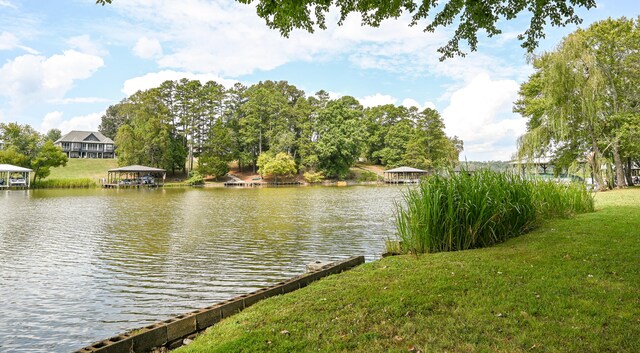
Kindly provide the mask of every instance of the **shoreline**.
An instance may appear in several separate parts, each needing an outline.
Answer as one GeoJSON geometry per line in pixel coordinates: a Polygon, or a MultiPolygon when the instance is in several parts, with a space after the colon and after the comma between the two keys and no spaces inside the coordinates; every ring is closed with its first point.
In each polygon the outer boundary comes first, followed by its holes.
{"type": "Polygon", "coordinates": [[[136,353],[163,352],[176,349],[189,343],[207,329],[224,319],[230,317],[263,300],[273,297],[287,294],[307,286],[325,277],[347,271],[366,262],[364,256],[354,256],[346,259],[314,267],[307,264],[307,272],[276,284],[253,292],[240,295],[224,301],[139,328],[130,330],[126,332],[94,343],[73,352],[76,353],[96,353],[129,352],[136,353]]]}
{"type": "MultiPolygon", "coordinates": [[[[298,184],[290,182],[278,183],[265,182],[261,183],[249,182],[245,186],[238,182],[238,185],[227,186],[224,181],[216,182],[206,182],[201,185],[189,185],[184,182],[168,182],[158,188],[228,188],[232,189],[237,188],[245,189],[243,188],[288,187],[338,187],[361,186],[412,185],[416,185],[408,183],[402,184],[385,182],[346,180],[342,181],[336,180],[331,180],[318,183],[298,182],[298,184]]],[[[105,187],[97,183],[94,185],[88,185],[83,181],[76,186],[73,182],[74,179],[67,179],[67,186],[40,186],[32,184],[31,190],[77,189],[101,189],[105,187]]],[[[142,186],[140,187],[124,187],[121,189],[145,189],[148,187],[142,186]]],[[[3,190],[24,190],[24,188],[18,189],[6,188],[3,190]]]]}
{"type": "Polygon", "coordinates": [[[637,293],[640,276],[634,263],[639,244],[637,238],[632,236],[640,221],[638,217],[629,218],[628,214],[637,214],[639,195],[636,190],[628,189],[602,194],[598,211],[567,219],[552,219],[534,231],[487,248],[429,254],[393,256],[370,262],[339,275],[329,277],[299,291],[269,299],[215,325],[188,345],[177,349],[180,353],[211,352],[312,352],[352,352],[511,351],[516,352],[532,350],[585,352],[598,351],[637,352],[640,347],[639,341],[628,339],[640,335],[639,327],[632,322],[637,313],[637,293]],[[603,223],[608,225],[606,234],[601,231],[603,223]]]}

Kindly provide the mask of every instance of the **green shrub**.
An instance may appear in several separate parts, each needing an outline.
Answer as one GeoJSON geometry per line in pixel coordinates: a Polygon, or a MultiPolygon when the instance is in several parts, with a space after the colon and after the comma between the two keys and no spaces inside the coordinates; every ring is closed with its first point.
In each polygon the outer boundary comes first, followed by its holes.
{"type": "Polygon", "coordinates": [[[96,181],[92,179],[88,178],[64,179],[52,179],[48,178],[43,180],[39,180],[33,184],[33,188],[94,188],[99,186],[96,181]]]}
{"type": "Polygon", "coordinates": [[[325,177],[323,173],[321,172],[305,172],[303,175],[304,179],[309,183],[319,183],[323,181],[325,177]]]}
{"type": "Polygon", "coordinates": [[[194,171],[190,173],[190,177],[186,182],[188,185],[193,186],[204,185],[205,181],[204,182],[204,177],[199,173],[195,171],[194,171]]]}
{"type": "Polygon", "coordinates": [[[483,170],[472,174],[463,173],[446,176],[435,176],[425,179],[418,188],[410,190],[404,194],[403,202],[396,205],[396,226],[404,252],[419,253],[462,250],[489,246],[522,234],[535,227],[540,219],[556,217],[567,217],[575,213],[593,211],[593,199],[584,186],[577,184],[564,185],[538,180],[526,180],[516,175],[483,170]]]}
{"type": "Polygon", "coordinates": [[[359,173],[357,176],[356,181],[361,182],[374,182],[378,180],[378,175],[370,171],[364,171],[363,173],[359,173]]]}

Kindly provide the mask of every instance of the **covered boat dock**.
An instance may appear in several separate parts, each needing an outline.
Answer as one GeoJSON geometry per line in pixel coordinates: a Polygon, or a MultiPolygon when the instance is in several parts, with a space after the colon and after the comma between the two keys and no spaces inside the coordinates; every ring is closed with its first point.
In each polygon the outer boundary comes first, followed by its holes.
{"type": "Polygon", "coordinates": [[[28,189],[30,186],[30,174],[34,171],[31,169],[25,168],[8,164],[0,164],[0,189],[18,188],[19,189],[28,189]]]}
{"type": "Polygon", "coordinates": [[[551,168],[551,172],[553,169],[553,164],[550,158],[546,157],[539,157],[537,158],[524,159],[514,160],[508,163],[513,166],[515,172],[517,172],[519,168],[522,176],[526,175],[527,171],[534,174],[547,174],[548,169],[551,168]]]}
{"type": "Polygon", "coordinates": [[[166,178],[166,171],[163,169],[137,165],[122,167],[108,170],[108,178],[102,180],[102,186],[106,188],[129,188],[152,187],[158,187],[163,186],[166,178]]]}
{"type": "Polygon", "coordinates": [[[418,183],[422,177],[427,176],[430,172],[423,170],[404,166],[384,171],[384,183],[401,184],[411,184],[418,183]]]}

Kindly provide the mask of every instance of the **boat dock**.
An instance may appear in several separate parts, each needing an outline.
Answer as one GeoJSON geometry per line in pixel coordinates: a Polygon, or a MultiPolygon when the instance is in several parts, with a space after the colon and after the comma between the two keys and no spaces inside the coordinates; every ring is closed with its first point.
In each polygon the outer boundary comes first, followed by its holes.
{"type": "Polygon", "coordinates": [[[303,184],[299,181],[275,182],[252,181],[238,181],[234,180],[234,181],[225,182],[224,185],[226,187],[250,187],[271,186],[298,186],[303,184]]]}
{"type": "Polygon", "coordinates": [[[266,185],[266,183],[260,182],[253,182],[255,181],[247,182],[241,180],[239,181],[234,180],[234,181],[225,182],[224,185],[226,187],[254,187],[266,185]]]}

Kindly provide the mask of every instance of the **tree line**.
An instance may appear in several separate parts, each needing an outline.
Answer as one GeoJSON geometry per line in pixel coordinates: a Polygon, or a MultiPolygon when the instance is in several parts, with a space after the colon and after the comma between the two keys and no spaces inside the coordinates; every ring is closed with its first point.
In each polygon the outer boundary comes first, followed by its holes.
{"type": "Polygon", "coordinates": [[[57,129],[51,129],[45,134],[40,133],[27,124],[23,125],[16,123],[0,123],[0,140],[5,145],[0,151],[0,164],[9,164],[31,169],[34,171],[34,181],[46,178],[50,173],[51,168],[62,166],[66,166],[67,160],[67,156],[60,147],[54,145],[54,142],[61,137],[61,132],[57,129]]]}
{"type": "Polygon", "coordinates": [[[577,170],[584,167],[601,187],[633,185],[631,172],[634,164],[640,165],[640,19],[621,18],[604,20],[570,34],[553,50],[533,57],[532,62],[535,71],[520,88],[520,97],[513,109],[528,119],[526,134],[521,137],[519,143],[520,158],[550,156],[555,167],[577,170]]]}
{"type": "Polygon", "coordinates": [[[387,105],[365,108],[355,98],[348,96],[332,99],[325,90],[307,97],[303,91],[285,81],[264,81],[247,87],[239,83],[229,88],[212,81],[202,83],[197,80],[182,79],[178,81],[165,81],[158,87],[138,92],[109,107],[102,117],[99,131],[116,142],[119,165],[141,164],[159,167],[175,172],[197,169],[201,174],[218,177],[228,173],[230,161],[236,161],[241,170],[281,170],[286,174],[300,172],[332,178],[345,178],[353,165],[360,160],[390,168],[405,165],[431,170],[454,165],[463,147],[461,139],[446,136],[442,119],[436,110],[387,105]],[[288,168],[276,167],[277,162],[288,168]]]}

